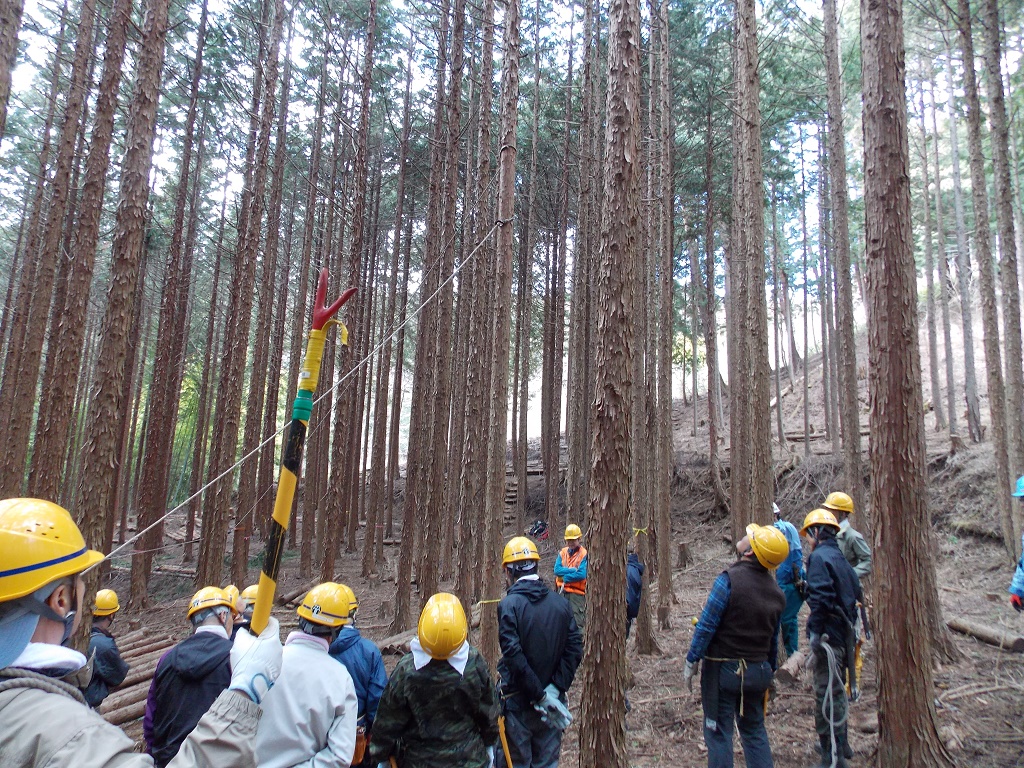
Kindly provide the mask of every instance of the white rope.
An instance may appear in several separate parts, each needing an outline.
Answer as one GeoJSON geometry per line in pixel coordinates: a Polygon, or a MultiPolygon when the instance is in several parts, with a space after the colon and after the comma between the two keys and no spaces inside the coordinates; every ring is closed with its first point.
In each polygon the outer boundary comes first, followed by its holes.
{"type": "Polygon", "coordinates": [[[842,677],[842,673],[836,652],[824,637],[820,646],[825,655],[828,671],[828,684],[822,702],[821,709],[823,717],[828,721],[829,725],[831,749],[831,768],[836,768],[839,758],[836,734],[836,729],[847,721],[848,713],[838,722],[835,721],[835,702],[833,693],[835,680],[842,677]]]}
{"type": "MultiPolygon", "coordinates": [[[[460,262],[431,295],[425,299],[371,351],[336,382],[313,401],[313,405],[320,403],[324,398],[335,391],[349,378],[370,361],[373,356],[379,351],[427,307],[475,256],[487,241],[504,222],[498,219],[470,254],[460,262]]],[[[104,561],[111,558],[159,525],[171,515],[185,507],[204,493],[212,486],[231,474],[239,467],[258,453],[269,443],[283,433],[290,421],[264,439],[261,443],[182,502],[167,512],[153,523],[130,538],[106,555],[104,561]]],[[[100,564],[97,563],[82,573],[87,572],[100,564]]]]}

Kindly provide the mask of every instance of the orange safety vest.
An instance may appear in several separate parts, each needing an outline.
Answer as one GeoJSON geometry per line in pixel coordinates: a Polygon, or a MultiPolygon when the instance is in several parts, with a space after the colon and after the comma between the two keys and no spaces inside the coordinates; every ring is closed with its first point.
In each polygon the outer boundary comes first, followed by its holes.
{"type": "MultiPolygon", "coordinates": [[[[563,566],[569,568],[578,568],[587,554],[586,547],[580,546],[574,555],[570,555],[568,547],[563,548],[560,553],[561,561],[563,566]]],[[[557,589],[560,591],[585,595],[586,591],[587,579],[570,582],[565,582],[563,578],[557,577],[555,581],[557,589]]]]}

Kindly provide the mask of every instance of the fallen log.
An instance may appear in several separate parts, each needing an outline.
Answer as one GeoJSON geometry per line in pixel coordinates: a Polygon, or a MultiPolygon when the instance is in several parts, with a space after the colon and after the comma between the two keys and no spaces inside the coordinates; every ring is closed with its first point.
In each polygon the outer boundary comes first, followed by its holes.
{"type": "Polygon", "coordinates": [[[123,646],[128,647],[147,637],[147,631],[143,629],[136,629],[119,636],[117,637],[119,647],[123,646]]]}
{"type": "Polygon", "coordinates": [[[286,606],[294,602],[304,595],[315,586],[321,582],[313,581],[301,587],[288,593],[283,593],[276,598],[277,605],[286,606]]]}
{"type": "Polygon", "coordinates": [[[786,661],[776,672],[775,676],[776,680],[789,685],[799,682],[801,672],[806,659],[806,654],[802,651],[798,650],[786,660],[786,661]]]}
{"type": "Polygon", "coordinates": [[[137,665],[133,665],[129,671],[123,683],[119,686],[117,690],[125,690],[133,685],[143,681],[149,681],[155,673],[156,667],[162,655],[156,657],[143,664],[137,665]]]}
{"type": "Polygon", "coordinates": [[[173,645],[176,641],[167,637],[162,637],[151,640],[144,645],[140,645],[130,649],[120,651],[122,658],[130,662],[132,658],[137,658],[150,653],[156,650],[173,645]]]}
{"type": "Polygon", "coordinates": [[[120,726],[141,718],[145,714],[146,702],[145,697],[142,700],[127,707],[121,708],[103,716],[111,725],[120,726]]]}
{"type": "Polygon", "coordinates": [[[105,716],[125,707],[132,705],[140,701],[144,701],[147,697],[150,685],[148,681],[140,683],[109,696],[102,702],[100,709],[101,713],[105,716]]]}
{"type": "Polygon", "coordinates": [[[123,637],[115,636],[115,640],[122,655],[131,654],[137,649],[161,639],[166,636],[158,635],[145,634],[140,637],[135,637],[129,640],[123,637]]]}
{"type": "Polygon", "coordinates": [[[947,621],[947,626],[952,630],[973,637],[986,643],[1008,651],[1019,653],[1024,652],[1024,637],[978,622],[958,617],[947,621]]]}

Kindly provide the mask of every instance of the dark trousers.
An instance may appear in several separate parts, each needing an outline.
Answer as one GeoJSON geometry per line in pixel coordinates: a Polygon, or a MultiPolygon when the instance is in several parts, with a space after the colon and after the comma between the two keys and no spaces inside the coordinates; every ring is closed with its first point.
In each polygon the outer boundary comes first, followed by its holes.
{"type": "MultiPolygon", "coordinates": [[[[539,714],[532,706],[516,697],[504,701],[505,727],[513,768],[555,768],[558,764],[562,738],[562,731],[543,722],[539,714]]],[[[503,764],[504,760],[500,756],[496,756],[496,764],[503,764]]]]}
{"type": "Polygon", "coordinates": [[[790,656],[797,652],[799,641],[799,630],[798,615],[803,603],[795,584],[789,583],[780,585],[786,599],[786,604],[780,619],[782,638],[787,655],[790,656]]]}
{"type": "Polygon", "coordinates": [[[828,655],[823,644],[822,648],[816,652],[814,665],[815,719],[816,731],[820,737],[830,737],[834,728],[837,737],[845,738],[848,703],[846,688],[845,649],[828,644],[837,662],[838,668],[833,668],[830,675],[828,655]]]}
{"type": "Polygon", "coordinates": [[[768,661],[747,666],[741,680],[738,662],[705,662],[702,678],[702,704],[704,708],[704,737],[708,752],[708,768],[732,768],[734,764],[733,755],[733,741],[734,723],[737,723],[747,768],[773,768],[773,762],[764,722],[764,694],[772,680],[772,671],[768,661]],[[717,686],[713,685],[716,674],[710,665],[717,665],[717,686]]]}

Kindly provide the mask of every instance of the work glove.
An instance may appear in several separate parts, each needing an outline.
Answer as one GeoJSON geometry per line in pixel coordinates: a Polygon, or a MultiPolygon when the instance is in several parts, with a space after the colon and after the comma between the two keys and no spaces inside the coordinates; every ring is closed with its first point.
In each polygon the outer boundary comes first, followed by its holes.
{"type": "Polygon", "coordinates": [[[690,692],[693,693],[693,680],[699,667],[699,661],[695,662],[686,661],[684,669],[683,680],[690,692]]]}
{"type": "Polygon", "coordinates": [[[235,638],[230,655],[232,675],[229,688],[244,693],[258,704],[273,685],[280,672],[282,660],[282,648],[278,621],[271,616],[264,631],[258,636],[253,636],[247,629],[240,629],[235,638]]]}
{"type": "Polygon", "coordinates": [[[488,763],[491,767],[495,765],[495,748],[496,747],[492,746],[487,747],[488,763]]]}
{"type": "Polygon", "coordinates": [[[1022,597],[1016,594],[1011,594],[1010,599],[1011,604],[1019,613],[1024,609],[1024,600],[1022,600],[1022,597]]]}
{"type": "Polygon", "coordinates": [[[556,729],[564,731],[571,723],[573,718],[567,707],[562,703],[558,689],[553,684],[549,684],[544,691],[544,695],[541,700],[534,704],[534,707],[540,715],[543,721],[556,729]]]}

